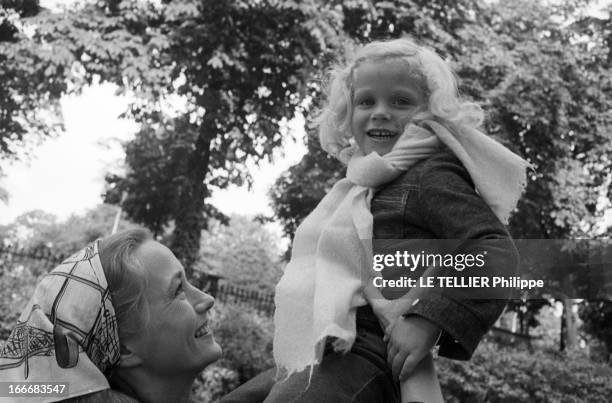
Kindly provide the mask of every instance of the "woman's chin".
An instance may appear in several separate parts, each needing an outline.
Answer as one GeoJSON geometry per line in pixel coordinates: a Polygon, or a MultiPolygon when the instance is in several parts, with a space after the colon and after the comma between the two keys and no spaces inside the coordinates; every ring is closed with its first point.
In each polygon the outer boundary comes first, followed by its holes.
{"type": "Polygon", "coordinates": [[[212,355],[211,353],[211,359],[212,361],[210,363],[214,362],[218,360],[222,357],[223,353],[222,347],[215,341],[214,342],[214,350],[212,355]]]}
{"type": "Polygon", "coordinates": [[[202,342],[206,342],[200,349],[202,359],[201,360],[202,365],[202,369],[218,360],[222,357],[222,350],[221,346],[217,343],[211,333],[210,335],[204,336],[207,340],[202,340],[202,342]]]}

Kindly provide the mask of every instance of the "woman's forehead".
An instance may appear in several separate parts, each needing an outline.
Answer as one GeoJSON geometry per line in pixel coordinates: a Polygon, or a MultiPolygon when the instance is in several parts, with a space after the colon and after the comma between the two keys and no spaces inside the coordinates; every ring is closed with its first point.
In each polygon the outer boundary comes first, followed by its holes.
{"type": "Polygon", "coordinates": [[[170,249],[156,241],[148,240],[135,250],[135,254],[144,267],[146,275],[150,279],[156,279],[161,281],[168,282],[178,274],[182,275],[182,266],[170,249]]]}

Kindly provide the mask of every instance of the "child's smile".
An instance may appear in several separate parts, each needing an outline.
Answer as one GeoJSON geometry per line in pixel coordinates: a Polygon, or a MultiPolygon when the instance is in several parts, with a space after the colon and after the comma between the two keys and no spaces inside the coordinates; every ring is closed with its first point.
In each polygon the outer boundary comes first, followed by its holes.
{"type": "Polygon", "coordinates": [[[387,141],[399,135],[399,133],[400,132],[383,129],[371,129],[366,132],[367,136],[374,141],[387,141]]]}
{"type": "Polygon", "coordinates": [[[356,142],[365,154],[375,151],[381,155],[388,153],[393,147],[407,125],[417,113],[425,109],[426,96],[415,74],[405,62],[398,60],[383,62],[366,62],[360,65],[354,73],[353,100],[351,123],[351,129],[356,142]]]}

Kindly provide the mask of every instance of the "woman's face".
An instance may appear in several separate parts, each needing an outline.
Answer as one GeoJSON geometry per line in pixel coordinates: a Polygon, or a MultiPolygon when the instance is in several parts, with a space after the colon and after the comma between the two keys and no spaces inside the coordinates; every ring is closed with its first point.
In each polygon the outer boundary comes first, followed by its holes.
{"type": "Polygon", "coordinates": [[[221,348],[214,339],[209,327],[208,312],[214,303],[214,298],[194,287],[187,282],[182,265],[168,248],[155,241],[146,241],[135,250],[135,255],[144,266],[148,282],[145,294],[149,306],[150,318],[143,330],[131,344],[134,351],[142,360],[144,366],[153,371],[160,373],[178,374],[184,372],[198,372],[221,357],[221,348]]]}
{"type": "Polygon", "coordinates": [[[410,123],[417,113],[425,109],[426,96],[421,88],[417,79],[403,61],[365,62],[355,70],[353,80],[353,99],[351,123],[352,134],[363,153],[368,154],[375,150],[381,157],[391,150],[403,132],[405,127],[410,123]]]}

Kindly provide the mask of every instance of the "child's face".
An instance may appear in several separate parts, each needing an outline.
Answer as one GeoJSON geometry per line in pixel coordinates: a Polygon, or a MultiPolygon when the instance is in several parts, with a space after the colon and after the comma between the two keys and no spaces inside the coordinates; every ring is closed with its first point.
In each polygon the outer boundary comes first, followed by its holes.
{"type": "Polygon", "coordinates": [[[352,133],[358,145],[366,155],[375,150],[381,156],[389,152],[393,147],[405,128],[412,120],[415,115],[423,110],[426,100],[426,96],[413,72],[402,61],[393,61],[379,62],[363,62],[355,71],[353,83],[353,104],[351,122],[352,133]]]}

